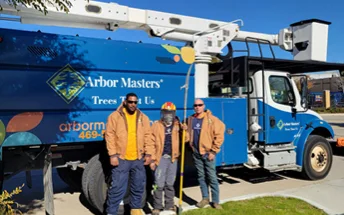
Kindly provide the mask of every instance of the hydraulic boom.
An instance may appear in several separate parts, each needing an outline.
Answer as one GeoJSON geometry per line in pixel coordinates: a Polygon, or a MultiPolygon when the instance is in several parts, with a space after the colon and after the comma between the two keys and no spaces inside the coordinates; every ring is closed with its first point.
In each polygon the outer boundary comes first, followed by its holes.
{"type": "MultiPolygon", "coordinates": [[[[244,41],[248,38],[256,38],[262,43],[269,43],[272,45],[279,46],[284,50],[292,52],[295,60],[313,60],[326,61],[328,22],[317,20],[310,20],[293,24],[288,28],[282,29],[276,34],[265,34],[240,30],[240,20],[229,22],[218,21],[156,11],[132,8],[114,3],[107,3],[95,1],[73,0],[69,12],[59,11],[55,5],[46,4],[48,13],[47,16],[30,5],[18,5],[16,9],[4,0],[0,0],[0,3],[3,9],[0,13],[19,16],[22,23],[54,26],[71,27],[93,29],[103,29],[114,31],[119,28],[142,30],[146,32],[150,36],[158,37],[169,40],[186,42],[189,45],[193,46],[195,51],[195,68],[196,84],[199,80],[199,84],[196,87],[196,98],[208,97],[208,88],[203,86],[208,83],[208,65],[211,61],[211,56],[222,53],[222,50],[232,41],[244,41]]],[[[251,42],[257,42],[257,40],[251,40],[251,42]]]]}

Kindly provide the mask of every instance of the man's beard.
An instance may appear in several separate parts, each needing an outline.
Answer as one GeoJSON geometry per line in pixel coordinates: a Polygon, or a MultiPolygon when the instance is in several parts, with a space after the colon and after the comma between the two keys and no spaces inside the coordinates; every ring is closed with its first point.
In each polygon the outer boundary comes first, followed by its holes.
{"type": "Polygon", "coordinates": [[[127,106],[125,106],[127,112],[131,115],[133,115],[135,113],[136,109],[134,111],[130,110],[131,109],[127,106]]]}

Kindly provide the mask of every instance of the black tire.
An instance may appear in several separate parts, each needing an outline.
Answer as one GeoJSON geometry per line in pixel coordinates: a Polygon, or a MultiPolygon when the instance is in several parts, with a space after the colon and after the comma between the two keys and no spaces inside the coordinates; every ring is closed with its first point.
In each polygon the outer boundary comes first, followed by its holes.
{"type": "Polygon", "coordinates": [[[107,188],[108,186],[105,180],[105,177],[103,169],[102,164],[99,159],[99,155],[96,155],[91,159],[89,163],[90,167],[88,174],[87,186],[88,196],[91,205],[93,205],[99,212],[103,213],[105,204],[107,188]]]}
{"type": "Polygon", "coordinates": [[[302,174],[306,179],[313,180],[319,180],[325,178],[328,174],[331,169],[333,160],[333,156],[332,149],[329,143],[326,139],[321,136],[315,135],[310,135],[306,143],[304,151],[303,159],[302,174]],[[313,167],[311,160],[320,162],[323,166],[313,167]]]}
{"type": "Polygon", "coordinates": [[[92,170],[92,165],[94,165],[96,163],[95,160],[99,160],[99,155],[97,155],[95,156],[89,160],[83,172],[82,179],[82,192],[84,195],[86,199],[89,203],[91,205],[94,207],[91,200],[90,200],[89,196],[88,183],[89,185],[90,175],[89,175],[91,168],[92,170]]]}
{"type": "MultiPolygon", "coordinates": [[[[100,212],[103,213],[106,206],[105,202],[107,197],[108,185],[111,183],[110,178],[110,174],[104,174],[102,162],[99,159],[99,155],[96,155],[95,157],[91,159],[89,164],[91,164],[90,167],[88,174],[88,184],[87,186],[90,203],[100,212]],[[105,175],[107,176],[105,180],[105,175]]],[[[127,189],[126,193],[123,200],[124,204],[128,204],[130,200],[130,194],[129,189],[127,189]]],[[[141,204],[142,208],[145,206],[146,198],[146,190],[144,190],[143,197],[141,204]]],[[[130,184],[129,182],[128,184],[128,188],[129,188],[130,184]]],[[[104,170],[107,171],[109,170],[104,170]]]]}
{"type": "Polygon", "coordinates": [[[72,170],[72,169],[68,167],[66,168],[57,168],[57,172],[60,178],[75,191],[80,191],[82,186],[81,184],[81,180],[83,172],[83,169],[78,167],[76,170],[72,170]]]}

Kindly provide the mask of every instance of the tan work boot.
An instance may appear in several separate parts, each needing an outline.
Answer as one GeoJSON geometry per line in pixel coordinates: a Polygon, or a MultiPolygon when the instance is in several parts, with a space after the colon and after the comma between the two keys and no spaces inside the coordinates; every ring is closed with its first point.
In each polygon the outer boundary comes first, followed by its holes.
{"type": "Polygon", "coordinates": [[[209,199],[203,199],[195,205],[198,206],[196,207],[202,208],[209,204],[209,199]]]}
{"type": "Polygon", "coordinates": [[[131,209],[131,213],[129,214],[134,215],[144,215],[141,209],[131,209]]]}
{"type": "Polygon", "coordinates": [[[173,208],[169,208],[166,210],[177,212],[177,210],[176,206],[171,207],[173,208]]]}
{"type": "Polygon", "coordinates": [[[153,209],[152,214],[153,215],[159,215],[160,214],[160,210],[158,209],[153,209]]]}
{"type": "Polygon", "coordinates": [[[213,206],[216,210],[217,209],[222,210],[223,209],[221,205],[217,203],[214,203],[213,206]]]}

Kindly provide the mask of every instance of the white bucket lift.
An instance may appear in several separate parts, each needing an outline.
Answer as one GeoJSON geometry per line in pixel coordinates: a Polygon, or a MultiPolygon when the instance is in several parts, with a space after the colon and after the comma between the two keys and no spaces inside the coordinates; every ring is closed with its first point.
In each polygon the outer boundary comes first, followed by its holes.
{"type": "Polygon", "coordinates": [[[330,23],[325,21],[314,19],[302,21],[290,25],[289,29],[284,29],[280,31],[279,38],[279,43],[282,49],[292,51],[295,60],[306,61],[310,60],[315,61],[327,61],[328,30],[330,23]]]}

